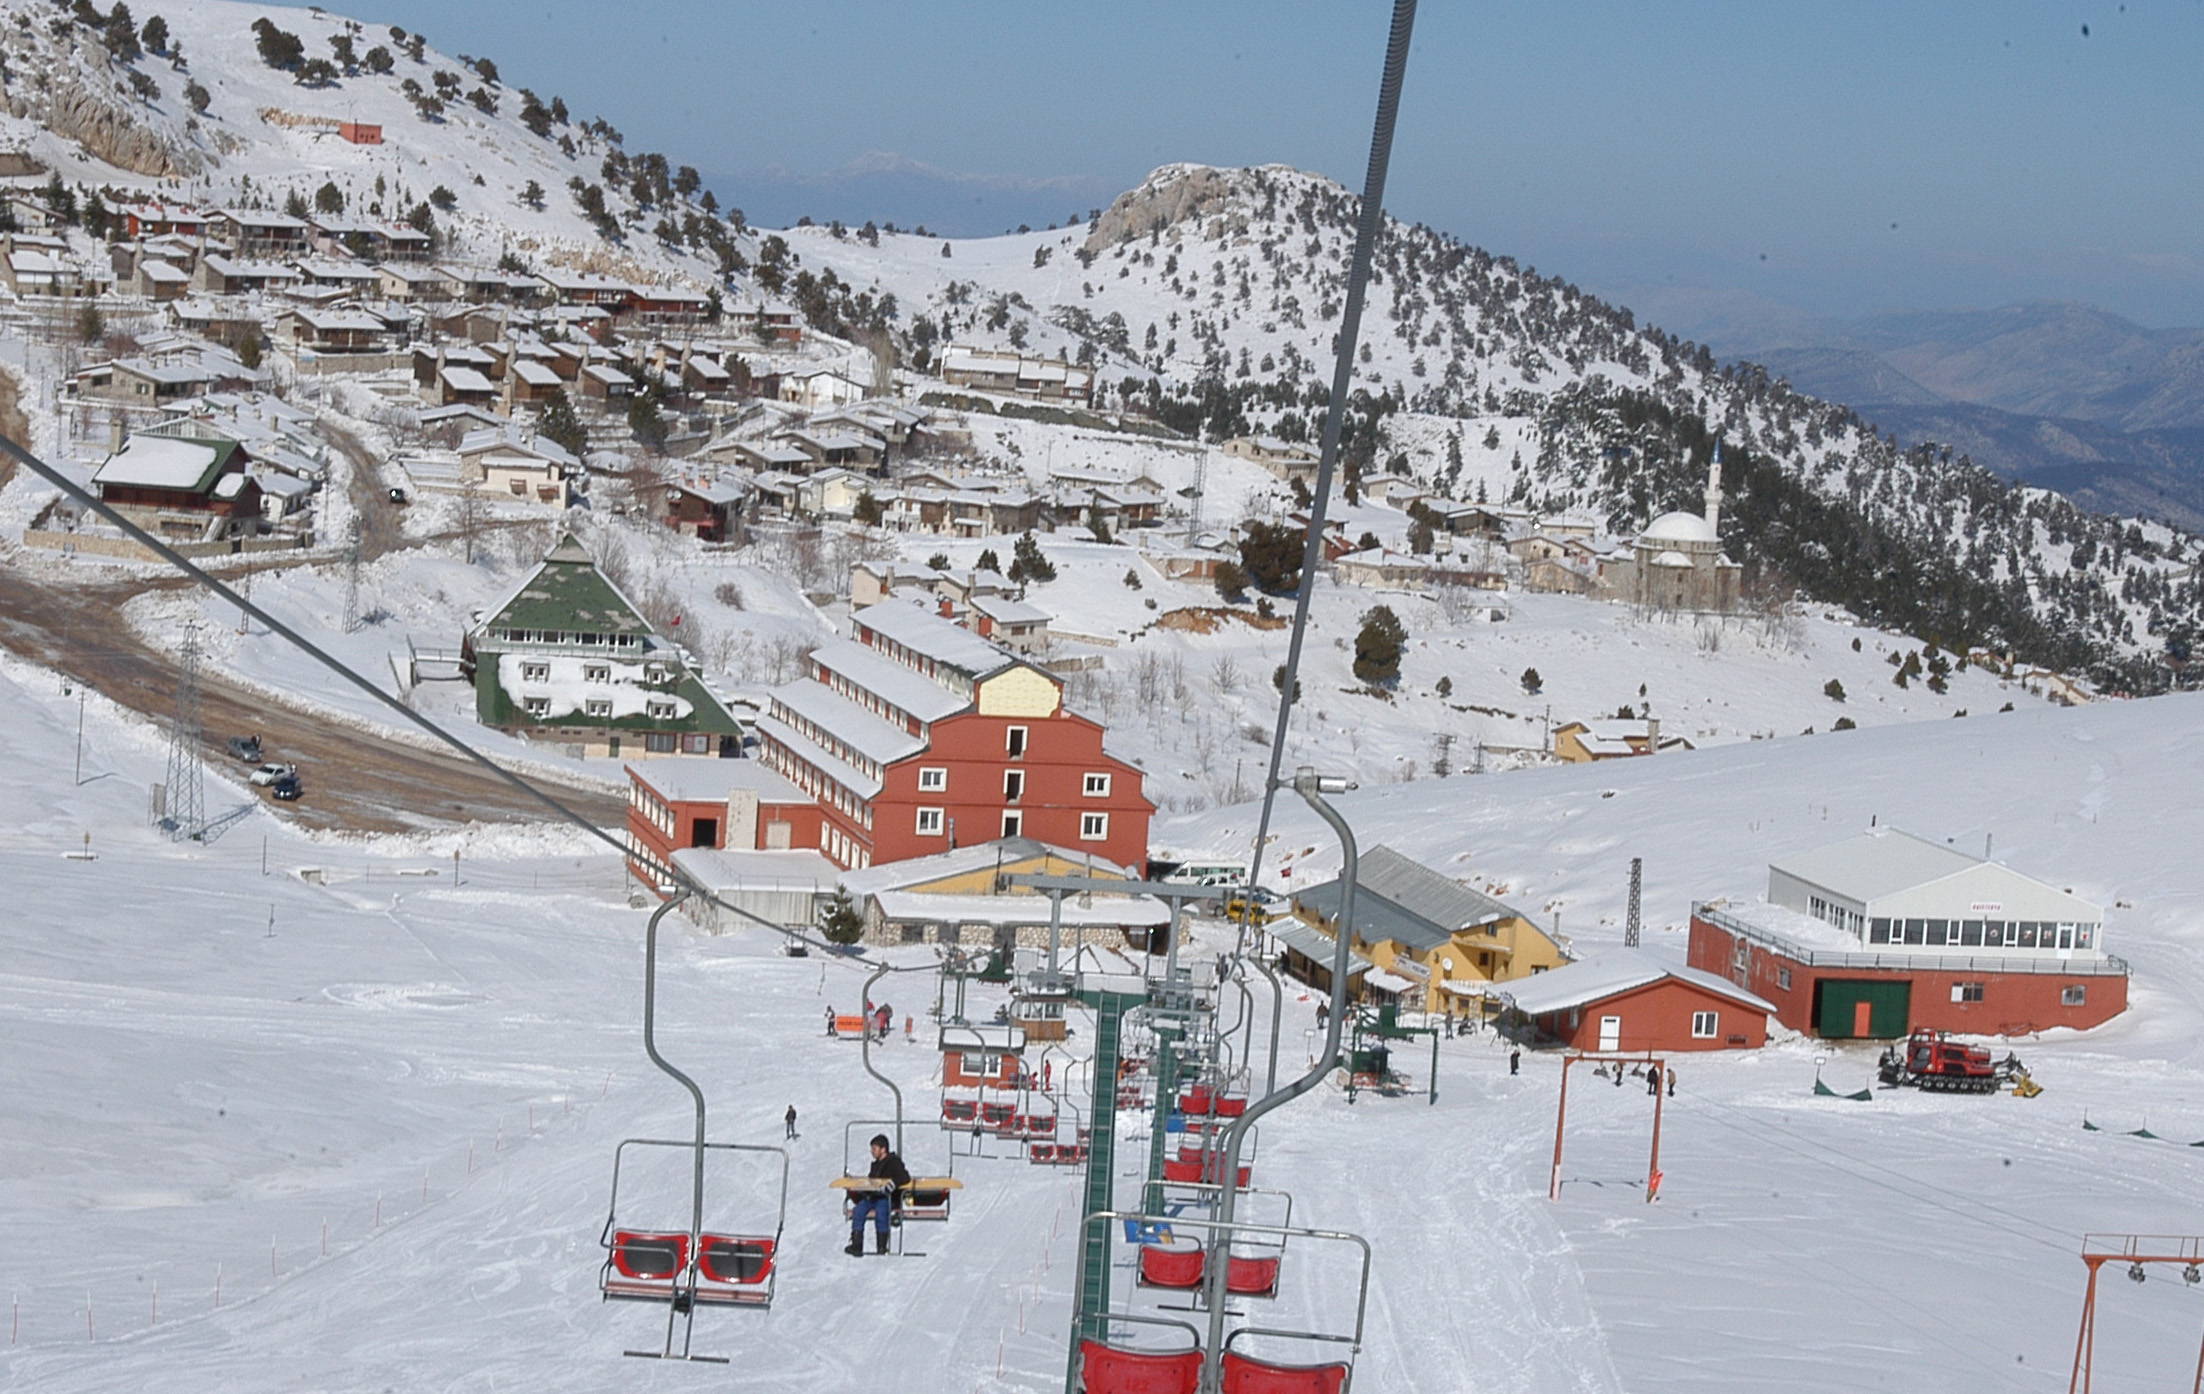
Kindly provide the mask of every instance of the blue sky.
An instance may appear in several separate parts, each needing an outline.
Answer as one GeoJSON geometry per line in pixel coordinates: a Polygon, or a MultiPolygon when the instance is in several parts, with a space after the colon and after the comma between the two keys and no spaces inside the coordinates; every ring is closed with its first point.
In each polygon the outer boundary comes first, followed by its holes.
{"type": "MultiPolygon", "coordinates": [[[[2204,324],[2204,2],[2116,3],[1758,3],[1546,0],[1525,4],[1425,4],[1417,24],[1388,208],[1665,316],[1787,305],[1820,315],[2045,299],[2087,299],[2153,326],[2204,324]]],[[[1083,213],[1165,161],[1285,162],[1359,185],[1389,5],[1372,0],[1243,4],[918,4],[863,0],[781,3],[384,0],[361,17],[421,30],[443,51],[493,56],[507,80],[613,121],[629,143],[701,169],[717,192],[763,221],[868,217],[971,235],[1083,213]]]]}

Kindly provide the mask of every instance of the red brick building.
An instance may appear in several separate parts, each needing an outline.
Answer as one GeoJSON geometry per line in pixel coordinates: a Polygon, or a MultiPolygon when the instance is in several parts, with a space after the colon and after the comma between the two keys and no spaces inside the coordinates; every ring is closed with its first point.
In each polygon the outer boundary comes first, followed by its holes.
{"type": "Polygon", "coordinates": [[[1768,1016],[1777,1009],[1772,1003],[1718,975],[1662,962],[1642,949],[1623,948],[1508,984],[1499,989],[1510,1005],[1530,1019],[1542,1037],[1571,1049],[1596,1052],[1670,1054],[1694,1051],[1761,1048],[1766,1042],[1768,1016]]]}
{"type": "Polygon", "coordinates": [[[1688,961],[1772,1001],[1784,1025],[1827,1038],[1896,1038],[1920,1027],[1987,1036],[2024,1034],[2058,1026],[2091,1028],[2126,1010],[2129,965],[2104,950],[2103,913],[2096,905],[2003,866],[1897,830],[1879,829],[1772,864],[1766,903],[1736,905],[1718,901],[1693,908],[1688,961]]]}
{"type": "Polygon", "coordinates": [[[625,767],[629,778],[627,830],[631,873],[653,887],[672,880],[673,853],[692,848],[745,851],[818,849],[824,815],[815,799],[757,760],[655,760],[625,767]]]}
{"type": "Polygon", "coordinates": [[[1105,752],[1102,726],[1065,708],[1060,678],[954,624],[899,601],[888,601],[856,612],[853,638],[824,644],[809,655],[810,676],[773,691],[770,712],[758,722],[763,762],[816,799],[824,812],[820,850],[839,866],[856,867],[937,853],[962,845],[1020,836],[1095,855],[1117,865],[1142,865],[1152,804],[1143,796],[1140,770],[1105,752]]]}

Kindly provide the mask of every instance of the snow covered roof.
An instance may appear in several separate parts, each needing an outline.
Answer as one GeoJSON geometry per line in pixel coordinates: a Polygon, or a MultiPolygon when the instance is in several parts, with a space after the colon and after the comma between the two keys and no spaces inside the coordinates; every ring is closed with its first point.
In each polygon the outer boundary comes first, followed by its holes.
{"type": "Polygon", "coordinates": [[[1770,864],[1770,872],[1784,874],[1865,902],[1932,881],[1939,880],[1979,864],[1980,858],[1893,828],[1881,827],[1770,864]]]}
{"type": "MultiPolygon", "coordinates": [[[[742,889],[808,889],[818,894],[832,891],[839,869],[818,851],[805,849],[770,850],[690,848],[676,850],[671,857],[676,867],[714,892],[742,889]]],[[[664,764],[693,763],[686,761],[659,761],[664,764]]]]}
{"type": "MultiPolygon", "coordinates": [[[[462,438],[457,452],[463,456],[484,455],[494,452],[527,456],[549,461],[570,468],[578,467],[579,463],[572,454],[556,442],[540,436],[527,436],[517,427],[502,422],[491,427],[469,431],[462,438]]],[[[430,414],[424,413],[422,419],[427,422],[430,414]]]]}
{"type": "Polygon", "coordinates": [[[771,767],[752,759],[724,760],[659,759],[624,765],[627,774],[668,801],[724,801],[737,790],[757,793],[762,803],[811,803],[812,797],[771,767]]]}
{"type": "MultiPolygon", "coordinates": [[[[1389,940],[1420,950],[1441,946],[1457,931],[1510,918],[1530,918],[1498,900],[1460,884],[1382,845],[1359,857],[1354,931],[1367,942],[1389,940]]],[[[1328,919],[1338,915],[1341,883],[1336,879],[1299,891],[1294,898],[1328,919]]]]}
{"type": "Polygon", "coordinates": [[[1714,529],[1702,515],[1681,511],[1674,511],[1657,517],[1640,536],[1641,543],[1666,542],[1684,542],[1710,544],[1718,544],[1719,539],[1714,529]]]}
{"type": "Polygon", "coordinates": [[[626,373],[607,365],[593,364],[582,369],[585,374],[609,387],[632,386],[634,381],[626,373]]]}
{"type": "Polygon", "coordinates": [[[441,373],[442,380],[453,391],[475,393],[494,393],[495,385],[475,368],[454,365],[445,367],[441,373]]]}
{"type": "Polygon", "coordinates": [[[884,786],[883,781],[867,774],[778,718],[764,715],[756,721],[756,730],[771,742],[785,748],[794,756],[852,791],[859,797],[868,799],[877,795],[884,786]]]}
{"type": "MultiPolygon", "coordinates": [[[[1053,917],[1049,898],[1035,894],[982,895],[970,894],[937,894],[918,891],[883,890],[870,893],[890,921],[919,920],[1013,926],[1048,925],[1053,917]]],[[[1160,927],[1170,922],[1170,911],[1161,900],[1146,896],[1099,896],[1086,905],[1077,897],[1066,897],[1061,905],[1061,925],[1110,928],[1123,926],[1160,927]]]]}
{"type": "MultiPolygon", "coordinates": [[[[1328,965],[1336,960],[1337,942],[1330,936],[1298,920],[1289,918],[1274,921],[1264,930],[1312,960],[1328,965]]],[[[1350,973],[1365,972],[1372,962],[1367,956],[1350,949],[1350,973]]]]}
{"type": "Polygon", "coordinates": [[[805,678],[773,689],[771,695],[777,711],[784,709],[832,736],[866,759],[885,765],[923,751],[927,741],[859,706],[814,679],[805,678]]]}
{"type": "MultiPolygon", "coordinates": [[[[844,872],[842,886],[856,896],[909,887],[988,868],[1050,855],[1065,862],[1091,866],[1096,874],[1135,879],[1131,870],[1088,854],[1020,836],[973,844],[927,856],[902,860],[844,872]]],[[[1047,898],[1036,895],[1031,897],[1045,907],[1047,898]]]]}
{"type": "Polygon", "coordinates": [[[708,481],[696,480],[678,482],[671,486],[681,492],[715,505],[722,505],[740,502],[750,492],[742,480],[722,478],[708,481]]]}
{"type": "Polygon", "coordinates": [[[912,669],[881,656],[876,650],[851,640],[836,639],[814,649],[810,658],[822,668],[846,678],[850,683],[920,721],[931,723],[962,711],[970,705],[969,700],[945,688],[912,669]]]}
{"type": "Polygon", "coordinates": [[[1498,994],[1528,1016],[1536,1017],[1583,1006],[1671,977],[1708,992],[1733,1000],[1753,1010],[1774,1015],[1776,1006],[1723,978],[1689,967],[1663,961],[1644,949],[1620,948],[1498,987],[1498,994]]]}
{"type": "Polygon", "coordinates": [[[226,466],[239,447],[236,441],[216,439],[191,439],[140,433],[134,434],[94,472],[93,483],[102,486],[144,487],[198,492],[208,487],[213,478],[226,466]]]}
{"type": "Polygon", "coordinates": [[[891,599],[854,612],[852,624],[974,679],[1001,669],[1016,661],[1011,654],[968,630],[910,604],[891,599]]]}
{"type": "Polygon", "coordinates": [[[1049,623],[1055,618],[1050,612],[1032,604],[998,595],[974,594],[970,600],[971,607],[999,624],[1049,623]]]}
{"type": "Polygon", "coordinates": [[[482,629],[515,629],[561,632],[651,635],[650,626],[620,592],[597,569],[589,554],[568,536],[547,555],[543,563],[504,602],[491,610],[482,629]]]}

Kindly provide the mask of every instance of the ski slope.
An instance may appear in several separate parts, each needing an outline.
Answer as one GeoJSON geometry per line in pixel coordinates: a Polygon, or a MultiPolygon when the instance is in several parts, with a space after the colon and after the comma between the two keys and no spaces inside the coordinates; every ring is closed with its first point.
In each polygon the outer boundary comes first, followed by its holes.
{"type": "MultiPolygon", "coordinates": [[[[21,910],[0,928],[8,1127],[0,1132],[0,1277],[20,1323],[0,1365],[10,1387],[63,1390],[683,1389],[728,1377],[755,1389],[1047,1390],[1061,1387],[1077,1173],[1009,1160],[964,1160],[957,1218],[913,1233],[925,1257],[852,1260],[828,1182],[840,1172],[844,1120],[880,1117],[888,1096],[820,1026],[827,1007],[857,1004],[859,971],[673,925],[663,947],[661,1047],[698,1076],[713,1103],[714,1137],[777,1144],[782,1109],[798,1104],[782,1288],[773,1311],[700,1314],[697,1349],[734,1359],[724,1375],[622,1358],[659,1337],[656,1308],[599,1302],[593,1286],[613,1148],[623,1135],[681,1136],[686,1100],[642,1058],[637,1023],[643,914],[628,906],[615,862],[571,834],[480,829],[438,840],[307,839],[255,812],[206,848],[172,846],[143,826],[146,784],[162,776],[162,739],[88,701],[83,784],[72,784],[77,700],[50,674],[12,664],[0,673],[0,856],[21,910]]],[[[1745,744],[1673,758],[1386,787],[1343,800],[1366,846],[1386,842],[1535,904],[1559,903],[1580,949],[1614,941],[1627,857],[1647,858],[1650,939],[1673,953],[1689,896],[1754,893],[1768,857],[1862,825],[1871,813],[1926,834],[1976,839],[2111,906],[2110,946],[2136,964],[2135,1009],[2102,1031],[2017,1044],[2047,1092],[2035,1101],[1879,1095],[1865,1105],[1811,1096],[1816,1047],[1790,1039],[1754,1056],[1682,1061],[1663,1141],[1664,1199],[1643,1203],[1647,1102],[1639,1089],[1583,1089],[1574,1108],[1562,1201],[1545,1200],[1557,1064],[1534,1054],[1516,1079],[1488,1037],[1445,1042],[1437,1105],[1316,1093],[1265,1123],[1256,1183],[1294,1191],[1298,1221],[1368,1234],[1378,1254],[1358,1390],[2057,1389],[2073,1345],[2084,1229],[2191,1232],[2204,1117],[2197,886],[2182,809],[2204,758],[2204,700],[2179,697],[1745,744]]],[[[2197,1291],[2161,1281],[2106,1294],[2098,1371],[2116,1388],[2188,1369],[2202,1306],[2197,1291]]],[[[1349,1274],[1290,1255],[1275,1323],[1343,1311],[1349,1274]]],[[[933,1113],[932,1051],[895,1039],[876,1054],[920,1118],[933,1113]]],[[[1304,813],[1280,819],[1295,881],[1337,862],[1304,813]]],[[[1286,1000],[1281,1071],[1306,1060],[1314,1004],[1286,1000]]],[[[1823,1073],[1843,1089],[1866,1081],[1871,1051],[1833,1050],[1823,1073]]],[[[1239,808],[1197,820],[1222,847],[1252,823],[1239,808]]],[[[925,1021],[926,988],[893,979],[883,997],[925,1021]]],[[[925,1171],[941,1141],[919,1128],[907,1149],[925,1171]]],[[[252,797],[210,780],[212,810],[252,797]]]]}

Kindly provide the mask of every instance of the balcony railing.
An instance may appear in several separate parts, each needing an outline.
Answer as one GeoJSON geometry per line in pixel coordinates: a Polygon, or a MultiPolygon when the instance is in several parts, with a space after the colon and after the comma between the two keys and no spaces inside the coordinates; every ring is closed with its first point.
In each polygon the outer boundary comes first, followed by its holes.
{"type": "Polygon", "coordinates": [[[1807,967],[1820,968],[1967,973],[2026,973],[2066,976],[2128,976],[2129,964],[2117,956],[2081,950],[2066,958],[2043,956],[2022,951],[1993,955],[1946,955],[1923,953],[1878,953],[1812,949],[1707,904],[1694,905],[1692,916],[1807,967]]]}

